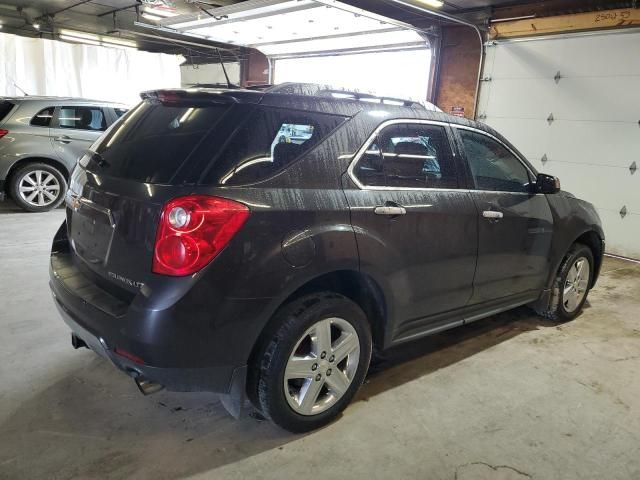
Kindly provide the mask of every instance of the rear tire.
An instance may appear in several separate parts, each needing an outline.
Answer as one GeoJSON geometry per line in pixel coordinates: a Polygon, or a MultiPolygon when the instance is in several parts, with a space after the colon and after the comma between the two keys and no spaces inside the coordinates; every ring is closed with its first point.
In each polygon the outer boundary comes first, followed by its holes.
{"type": "Polygon", "coordinates": [[[594,259],[591,249],[585,245],[575,242],[567,253],[560,266],[553,286],[551,304],[547,310],[536,312],[542,316],[553,321],[570,321],[580,314],[586,301],[592,282],[594,267],[594,259]]]}
{"type": "Polygon", "coordinates": [[[329,291],[303,296],[286,305],[277,312],[252,365],[248,387],[249,395],[258,411],[284,429],[296,433],[306,432],[324,426],[336,418],[348,405],[363,382],[370,362],[372,346],[370,326],[364,313],[358,305],[341,295],[329,291]]]}
{"type": "Polygon", "coordinates": [[[45,212],[53,209],[59,206],[63,202],[67,187],[67,183],[62,173],[56,168],[44,163],[30,163],[21,167],[12,175],[10,185],[11,195],[16,204],[25,210],[31,212],[45,212]]]}

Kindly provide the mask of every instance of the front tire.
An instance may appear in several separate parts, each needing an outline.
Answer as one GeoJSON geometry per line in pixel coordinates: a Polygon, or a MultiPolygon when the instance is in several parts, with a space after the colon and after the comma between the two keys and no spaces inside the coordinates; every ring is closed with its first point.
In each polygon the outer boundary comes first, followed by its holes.
{"type": "Polygon", "coordinates": [[[253,379],[249,384],[249,394],[258,410],[282,428],[297,433],[309,431],[326,425],[338,416],[350,402],[363,382],[370,362],[372,345],[370,326],[362,309],[356,304],[342,295],[330,292],[325,292],[304,296],[288,304],[277,313],[253,365],[253,379]]]}
{"type": "Polygon", "coordinates": [[[67,187],[66,181],[62,173],[57,169],[47,164],[41,163],[30,163],[18,169],[12,176],[10,188],[12,197],[18,206],[30,212],[43,212],[51,210],[59,206],[64,199],[67,187]]]}
{"type": "Polygon", "coordinates": [[[567,253],[559,269],[553,288],[552,304],[548,310],[539,313],[550,320],[568,321],[573,319],[580,314],[586,301],[592,282],[594,267],[594,259],[591,249],[585,245],[576,242],[567,253]]]}

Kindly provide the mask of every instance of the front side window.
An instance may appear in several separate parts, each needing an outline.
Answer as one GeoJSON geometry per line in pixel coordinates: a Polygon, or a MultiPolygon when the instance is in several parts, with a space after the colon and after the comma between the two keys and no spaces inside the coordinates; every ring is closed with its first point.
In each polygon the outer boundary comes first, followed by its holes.
{"type": "Polygon", "coordinates": [[[122,117],[128,110],[129,109],[123,108],[115,108],[113,109],[117,117],[118,118],[122,117]]]}
{"type": "Polygon", "coordinates": [[[251,183],[265,179],[289,165],[316,146],[346,119],[341,116],[312,112],[296,111],[274,108],[260,107],[255,110],[244,124],[234,135],[219,155],[215,162],[215,167],[205,179],[205,183],[217,183],[227,185],[235,185],[251,183]]]}
{"type": "Polygon", "coordinates": [[[381,186],[401,188],[457,188],[458,184],[455,166],[446,131],[442,126],[423,124],[396,124],[385,128],[369,146],[357,164],[354,172],[359,181],[365,186],[381,186]]]}
{"type": "Polygon", "coordinates": [[[530,192],[530,186],[531,180],[525,167],[520,160],[513,155],[508,149],[498,142],[487,136],[479,133],[466,130],[459,130],[466,154],[467,159],[475,182],[476,188],[480,190],[512,192],[530,192]]]}
{"type": "Polygon", "coordinates": [[[58,116],[58,124],[59,128],[95,131],[104,131],[107,125],[104,113],[102,109],[98,107],[82,106],[64,106],[60,108],[58,116]]]}
{"type": "Polygon", "coordinates": [[[54,113],[54,107],[48,107],[43,109],[36,114],[30,121],[30,125],[33,126],[49,127],[52,118],[54,113]]]}

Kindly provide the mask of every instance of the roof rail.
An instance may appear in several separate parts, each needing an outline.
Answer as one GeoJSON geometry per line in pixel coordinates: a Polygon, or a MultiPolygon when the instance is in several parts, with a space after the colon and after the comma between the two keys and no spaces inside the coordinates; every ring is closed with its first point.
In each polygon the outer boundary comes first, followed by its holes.
{"type": "Polygon", "coordinates": [[[296,83],[290,82],[277,85],[269,86],[260,86],[263,91],[270,93],[274,93],[328,97],[339,99],[358,101],[390,105],[411,107],[424,109],[425,107],[420,103],[412,100],[381,96],[353,91],[340,89],[325,85],[306,83],[296,83]]]}

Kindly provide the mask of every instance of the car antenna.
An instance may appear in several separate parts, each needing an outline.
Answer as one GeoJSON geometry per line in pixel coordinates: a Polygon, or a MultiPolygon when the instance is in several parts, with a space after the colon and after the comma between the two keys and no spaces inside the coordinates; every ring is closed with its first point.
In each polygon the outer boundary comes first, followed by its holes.
{"type": "Polygon", "coordinates": [[[21,91],[24,95],[25,96],[29,96],[29,94],[18,85],[17,84],[16,82],[13,82],[14,87],[21,91]]]}
{"type": "Polygon", "coordinates": [[[234,88],[234,87],[231,83],[225,67],[223,61],[222,56],[219,49],[215,48],[218,54],[220,62],[224,75],[226,79],[227,85],[229,89],[234,88]]]}

